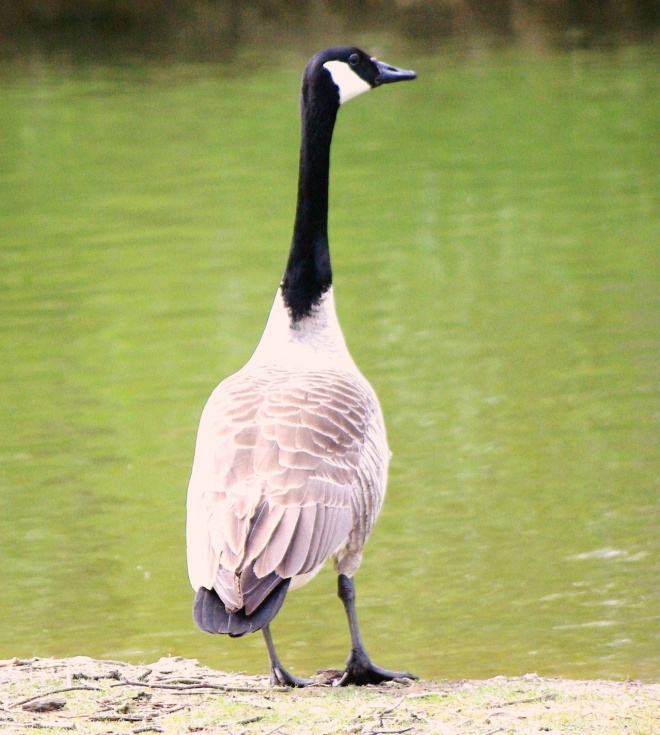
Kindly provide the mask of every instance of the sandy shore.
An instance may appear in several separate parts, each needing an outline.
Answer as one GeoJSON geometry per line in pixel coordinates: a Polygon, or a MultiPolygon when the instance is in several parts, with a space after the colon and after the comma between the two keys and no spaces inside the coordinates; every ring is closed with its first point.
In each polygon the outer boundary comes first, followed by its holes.
{"type": "Polygon", "coordinates": [[[429,681],[396,683],[379,687],[341,689],[320,685],[301,690],[270,689],[266,678],[224,673],[205,668],[194,661],[168,657],[149,665],[136,666],[114,661],[99,661],[84,657],[0,661],[0,733],[22,733],[29,729],[83,733],[226,733],[230,735],[328,735],[335,733],[358,735],[379,735],[405,733],[412,735],[474,735],[560,733],[599,735],[657,735],[660,731],[660,684],[546,679],[531,675],[518,678],[499,677],[482,681],[429,681]]]}

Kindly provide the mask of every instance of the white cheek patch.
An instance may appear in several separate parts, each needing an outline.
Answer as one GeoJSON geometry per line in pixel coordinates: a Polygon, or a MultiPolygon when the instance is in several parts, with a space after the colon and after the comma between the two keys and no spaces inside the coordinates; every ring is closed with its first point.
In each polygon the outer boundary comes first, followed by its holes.
{"type": "Polygon", "coordinates": [[[330,73],[334,83],[338,87],[340,96],[340,104],[367,91],[369,91],[372,87],[354,72],[347,63],[335,60],[326,62],[323,65],[330,73]]]}

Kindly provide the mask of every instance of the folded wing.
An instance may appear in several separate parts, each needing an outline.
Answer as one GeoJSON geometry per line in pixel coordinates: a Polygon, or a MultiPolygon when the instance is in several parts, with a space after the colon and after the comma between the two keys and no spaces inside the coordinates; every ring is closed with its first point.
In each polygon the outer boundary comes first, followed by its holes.
{"type": "Polygon", "coordinates": [[[376,459],[383,453],[374,450],[374,441],[385,441],[379,406],[369,386],[353,375],[331,371],[295,376],[295,384],[284,370],[264,369],[244,376],[240,371],[219,385],[207,403],[201,420],[188,497],[188,565],[192,587],[213,590],[229,614],[255,616],[261,606],[277,597],[274,592],[284,580],[315,573],[326,559],[351,543],[359,545],[365,541],[381,502],[386,468],[376,459]],[[365,490],[380,497],[364,500],[365,490]]]}

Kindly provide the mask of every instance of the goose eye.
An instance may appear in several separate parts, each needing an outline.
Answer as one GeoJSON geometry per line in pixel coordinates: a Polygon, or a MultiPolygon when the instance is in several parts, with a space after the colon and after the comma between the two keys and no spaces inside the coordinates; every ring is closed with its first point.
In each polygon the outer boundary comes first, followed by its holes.
{"type": "Polygon", "coordinates": [[[359,60],[359,58],[357,54],[354,53],[350,55],[348,60],[350,65],[352,66],[356,66],[359,60]]]}

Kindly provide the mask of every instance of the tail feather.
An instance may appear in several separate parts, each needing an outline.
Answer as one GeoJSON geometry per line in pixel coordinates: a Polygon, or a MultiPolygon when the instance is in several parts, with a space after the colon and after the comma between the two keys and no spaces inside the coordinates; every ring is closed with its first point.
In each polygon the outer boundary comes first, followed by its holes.
{"type": "Polygon", "coordinates": [[[227,634],[233,637],[239,637],[259,630],[269,623],[281,608],[291,580],[287,578],[280,581],[257,608],[248,615],[245,608],[232,612],[228,611],[224,603],[215,590],[209,590],[202,586],[197,592],[193,606],[193,617],[196,624],[203,631],[214,634],[227,634]]]}
{"type": "Polygon", "coordinates": [[[200,596],[195,598],[194,609],[194,615],[197,625],[204,630],[212,630],[214,626],[214,610],[215,606],[211,597],[205,596],[200,596]]]}
{"type": "Polygon", "coordinates": [[[225,604],[226,609],[230,612],[245,608],[247,614],[251,615],[264,601],[276,586],[281,585],[282,579],[277,573],[273,572],[263,577],[258,577],[254,571],[254,563],[237,572],[219,567],[213,587],[225,604]]]}

